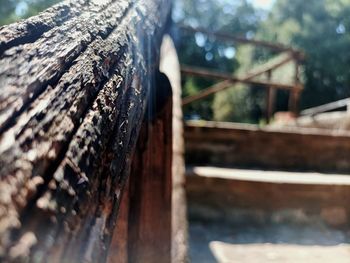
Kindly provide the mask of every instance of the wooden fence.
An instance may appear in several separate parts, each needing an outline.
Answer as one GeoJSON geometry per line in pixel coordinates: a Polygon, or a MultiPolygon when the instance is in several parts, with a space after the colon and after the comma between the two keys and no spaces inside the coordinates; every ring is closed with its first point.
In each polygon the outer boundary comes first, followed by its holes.
{"type": "Polygon", "coordinates": [[[204,89],[197,93],[184,98],[182,103],[184,106],[202,99],[232,87],[238,83],[246,84],[264,88],[266,91],[266,108],[265,112],[267,123],[273,117],[276,97],[276,90],[281,89],[289,92],[289,111],[297,115],[299,114],[299,102],[303,87],[300,78],[300,70],[301,62],[304,60],[305,56],[302,52],[281,44],[239,37],[222,32],[214,32],[200,27],[194,28],[188,26],[180,25],[180,29],[194,33],[198,32],[222,41],[230,43],[250,45],[265,48],[281,55],[261,65],[257,68],[253,68],[243,76],[232,76],[231,73],[216,72],[212,70],[184,65],[182,66],[181,71],[184,75],[193,76],[210,79],[221,80],[210,87],[204,89]],[[282,83],[281,81],[275,82],[272,79],[272,73],[279,68],[292,61],[295,66],[295,72],[293,77],[292,83],[282,83]],[[264,81],[255,78],[266,75],[266,80],[264,81]]]}

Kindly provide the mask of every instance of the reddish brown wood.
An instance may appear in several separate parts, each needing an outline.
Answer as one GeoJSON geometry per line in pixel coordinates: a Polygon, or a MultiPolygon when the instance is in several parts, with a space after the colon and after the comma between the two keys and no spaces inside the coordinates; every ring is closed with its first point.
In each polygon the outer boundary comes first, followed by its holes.
{"type": "Polygon", "coordinates": [[[273,115],[273,109],[275,97],[275,89],[274,89],[270,87],[270,88],[267,89],[266,96],[266,122],[269,123],[270,123],[272,115],[273,115]]]}
{"type": "Polygon", "coordinates": [[[345,176],[329,175],[318,175],[322,177],[337,177],[337,183],[331,183],[329,179],[322,180],[312,173],[287,173],[274,171],[271,175],[265,171],[255,171],[239,170],[221,169],[205,167],[198,174],[195,170],[189,170],[187,177],[187,190],[189,205],[189,216],[208,220],[215,219],[223,222],[228,221],[243,224],[247,222],[258,224],[264,222],[269,222],[277,218],[288,223],[293,222],[304,223],[308,220],[314,222],[316,218],[322,219],[323,223],[339,227],[346,227],[349,221],[350,211],[350,185],[345,176]],[[292,177],[294,181],[282,180],[283,177],[292,177]],[[277,173],[280,178],[276,179],[273,173],[277,173]],[[222,170],[226,170],[224,176],[220,175],[222,170]],[[205,177],[201,173],[205,169],[205,177]],[[246,216],[241,217],[242,213],[246,216]]]}
{"type": "MultiPolygon", "coordinates": [[[[275,89],[271,87],[270,86],[267,90],[266,101],[266,120],[268,124],[270,122],[274,112],[275,101],[276,97],[276,89],[275,89]]],[[[272,72],[270,71],[268,71],[268,75],[267,77],[269,81],[271,80],[272,72]]]]}
{"type": "Polygon", "coordinates": [[[280,128],[262,128],[255,125],[242,125],[227,123],[208,122],[204,123],[189,122],[185,127],[186,155],[187,164],[227,167],[257,168],[267,170],[283,170],[314,171],[338,173],[343,173],[348,174],[350,170],[349,155],[350,157],[350,137],[349,133],[345,131],[341,132],[322,129],[311,129],[298,127],[280,128]]]}
{"type": "Polygon", "coordinates": [[[289,111],[295,114],[295,116],[298,116],[299,114],[299,109],[300,91],[296,89],[292,91],[290,91],[289,104],[289,111]]]}
{"type": "Polygon", "coordinates": [[[140,135],[132,165],[130,180],[130,188],[129,221],[128,225],[129,231],[129,242],[128,255],[129,263],[142,262],[171,262],[171,201],[172,185],[171,180],[172,161],[172,100],[169,96],[166,103],[156,116],[148,123],[144,123],[140,135]]]}
{"type": "Polygon", "coordinates": [[[130,186],[129,179],[126,183],[122,199],[120,205],[117,221],[114,232],[111,244],[108,255],[108,263],[128,263],[128,230],[129,208],[129,184],[130,186]]]}

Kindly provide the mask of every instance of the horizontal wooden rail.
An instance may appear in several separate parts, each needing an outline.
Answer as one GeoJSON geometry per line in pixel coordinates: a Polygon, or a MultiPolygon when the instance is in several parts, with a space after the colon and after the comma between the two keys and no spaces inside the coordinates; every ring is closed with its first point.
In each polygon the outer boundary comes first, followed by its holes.
{"type": "MultiPolygon", "coordinates": [[[[292,56],[288,53],[284,55],[279,59],[273,63],[266,65],[260,67],[247,73],[243,76],[239,76],[243,81],[247,81],[251,80],[256,77],[266,73],[275,69],[293,60],[293,56],[292,56]]],[[[232,87],[233,82],[228,80],[224,80],[224,81],[218,83],[203,90],[197,94],[189,96],[183,99],[182,104],[183,105],[187,105],[195,101],[199,100],[216,93],[220,91],[224,90],[230,87],[232,87]]],[[[185,69],[187,68],[189,67],[185,67],[185,69]]]]}
{"type": "Polygon", "coordinates": [[[263,81],[247,80],[243,78],[235,77],[231,76],[230,74],[213,71],[201,68],[195,67],[190,67],[182,66],[181,68],[181,72],[186,75],[197,76],[207,78],[216,79],[227,80],[233,83],[243,83],[248,84],[265,87],[271,87],[279,89],[290,90],[298,90],[302,88],[300,88],[290,84],[278,83],[263,81]]]}
{"type": "Polygon", "coordinates": [[[349,174],[350,170],[350,164],[349,160],[350,150],[350,134],[346,131],[339,131],[323,129],[313,129],[298,127],[281,128],[262,127],[257,125],[214,122],[191,121],[185,123],[186,158],[187,164],[223,167],[227,167],[256,168],[266,170],[290,170],[349,174]]]}
{"type": "Polygon", "coordinates": [[[346,98],[341,100],[329,103],[315,107],[304,110],[299,114],[304,115],[313,115],[326,112],[335,110],[340,108],[347,107],[350,105],[350,98],[346,98]]]}
{"type": "Polygon", "coordinates": [[[302,89],[302,87],[287,84],[270,82],[266,81],[256,81],[249,78],[245,78],[233,77],[230,74],[218,72],[196,67],[192,67],[182,66],[181,69],[182,74],[193,76],[197,76],[211,79],[215,79],[224,80],[224,81],[214,85],[202,91],[195,95],[184,98],[182,104],[185,105],[203,98],[223,90],[229,87],[233,84],[238,83],[243,83],[265,88],[270,88],[281,89],[291,91],[300,92],[302,89]]]}

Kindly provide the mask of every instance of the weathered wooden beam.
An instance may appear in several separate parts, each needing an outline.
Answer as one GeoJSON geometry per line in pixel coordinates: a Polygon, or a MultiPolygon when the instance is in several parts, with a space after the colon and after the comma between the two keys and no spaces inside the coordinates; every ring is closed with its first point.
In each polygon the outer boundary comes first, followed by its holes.
{"type": "Polygon", "coordinates": [[[133,159],[132,172],[123,197],[109,255],[109,263],[146,262],[167,262],[180,263],[187,262],[186,252],[187,234],[186,210],[184,187],[183,133],[182,126],[180,69],[174,45],[170,37],[166,35],[163,39],[161,48],[160,67],[161,72],[156,91],[158,95],[154,94],[155,102],[148,112],[148,117],[152,123],[145,121],[138,140],[137,150],[133,159]],[[161,220],[151,220],[157,217],[161,220]],[[170,257],[170,245],[171,247],[171,260],[170,257]]]}
{"type": "Polygon", "coordinates": [[[1,32],[10,32],[0,38],[0,85],[3,90],[0,95],[0,262],[15,261],[46,262],[47,257],[53,262],[104,262],[114,227],[119,205],[144,114],[148,95],[155,83],[155,73],[158,67],[159,49],[170,11],[170,1],[162,0],[138,1],[125,0],[117,1],[87,1],[65,2],[29,20],[1,28],[1,32]]]}
{"type": "Polygon", "coordinates": [[[348,106],[350,102],[350,98],[346,98],[341,100],[329,103],[315,107],[311,108],[301,111],[300,115],[313,115],[330,111],[336,110],[342,108],[344,108],[348,106]]]}
{"type": "Polygon", "coordinates": [[[285,52],[259,65],[254,66],[245,74],[247,78],[253,78],[264,74],[274,70],[290,62],[295,60],[292,53],[288,52],[285,52]]]}
{"type": "Polygon", "coordinates": [[[128,234],[129,222],[129,194],[130,182],[128,177],[127,183],[124,188],[124,192],[120,201],[120,205],[113,236],[109,250],[108,257],[108,263],[129,263],[128,256],[128,248],[129,238],[128,234]]]}
{"type": "MultiPolygon", "coordinates": [[[[0,94],[0,131],[6,129],[17,116],[27,108],[32,101],[40,95],[47,86],[56,84],[62,77],[67,70],[81,54],[85,54],[91,57],[99,54],[95,52],[104,52],[109,55],[113,54],[117,55],[117,49],[113,50],[110,48],[105,50],[97,45],[106,44],[115,41],[118,34],[115,30],[125,16],[129,8],[133,5],[132,1],[125,0],[106,4],[100,4],[97,14],[90,11],[73,17],[60,26],[55,27],[44,34],[33,43],[30,42],[10,48],[2,55],[0,63],[0,83],[2,87],[6,87],[6,92],[0,94]]],[[[112,59],[112,63],[106,63],[103,74],[107,74],[109,67],[114,61],[112,59]]],[[[96,62],[95,65],[91,64],[90,68],[99,66],[96,62]]],[[[120,41],[119,48],[124,44],[120,41]]],[[[128,40],[124,36],[124,42],[128,40]]],[[[116,60],[116,55],[112,58],[116,60]]],[[[99,63],[103,62],[101,58],[99,63]]]]}
{"type": "Polygon", "coordinates": [[[330,173],[340,173],[349,174],[350,170],[350,164],[347,159],[350,154],[350,136],[348,131],[345,131],[297,127],[282,128],[262,127],[256,125],[213,122],[191,121],[185,123],[186,157],[187,164],[220,167],[224,167],[257,168],[265,170],[291,170],[330,173]]]}
{"type": "Polygon", "coordinates": [[[94,1],[89,2],[87,1],[65,1],[48,9],[44,12],[38,15],[29,18],[20,22],[5,26],[0,27],[0,55],[6,50],[12,47],[27,43],[33,42],[36,40],[46,32],[55,27],[61,25],[68,20],[81,15],[85,11],[92,11],[92,6],[97,6],[98,9],[100,6],[94,4],[94,1]]]}

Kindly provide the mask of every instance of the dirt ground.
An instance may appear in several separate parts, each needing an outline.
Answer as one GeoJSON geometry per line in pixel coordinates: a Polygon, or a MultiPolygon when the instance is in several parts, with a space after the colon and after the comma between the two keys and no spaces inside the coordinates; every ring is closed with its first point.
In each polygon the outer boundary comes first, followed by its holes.
{"type": "Polygon", "coordinates": [[[277,224],[258,226],[249,226],[221,224],[217,222],[207,223],[195,221],[190,221],[190,259],[192,263],[215,263],[213,262],[226,263],[236,262],[243,263],[273,263],[277,262],[290,263],[298,263],[302,262],[313,263],[350,263],[350,232],[347,230],[338,230],[328,228],[321,224],[317,223],[310,225],[305,225],[277,224]]]}

